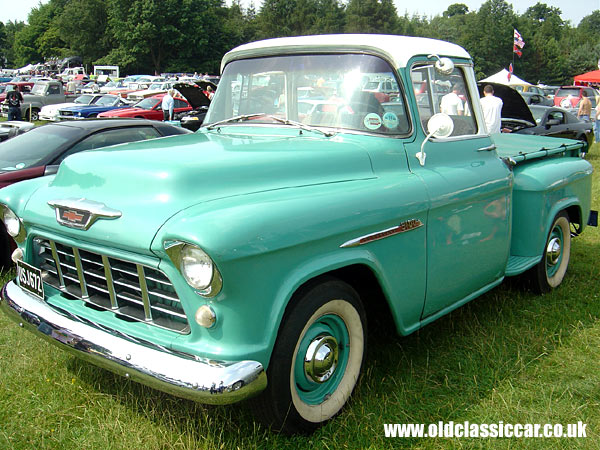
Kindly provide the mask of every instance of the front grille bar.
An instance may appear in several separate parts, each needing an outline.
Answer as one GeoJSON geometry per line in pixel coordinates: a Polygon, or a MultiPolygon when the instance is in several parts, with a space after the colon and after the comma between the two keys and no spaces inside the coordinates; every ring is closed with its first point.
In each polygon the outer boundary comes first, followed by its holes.
{"type": "Polygon", "coordinates": [[[189,324],[181,303],[169,279],[160,270],[140,264],[114,258],[42,238],[36,238],[33,244],[38,246],[39,264],[45,282],[65,293],[102,309],[112,311],[118,319],[140,321],[181,333],[190,333],[189,324]]]}
{"type": "Polygon", "coordinates": [[[55,245],[54,241],[49,241],[51,248],[52,256],[55,262],[56,270],[59,282],[59,287],[64,290],[65,286],[65,285],[59,258],[57,251],[56,245],[55,245]]]}
{"type": "Polygon", "coordinates": [[[107,256],[102,254],[102,260],[104,268],[105,277],[106,277],[107,284],[111,307],[114,310],[119,308],[116,298],[116,292],[114,286],[114,280],[113,280],[111,267],[107,256]]]}
{"type": "Polygon", "coordinates": [[[147,321],[152,320],[152,316],[150,307],[150,303],[144,270],[143,266],[137,263],[137,271],[139,279],[139,283],[141,290],[143,302],[144,312],[145,318],[147,321]]]}
{"type": "Polygon", "coordinates": [[[84,274],[84,271],[79,251],[76,247],[72,247],[74,258],[75,256],[75,261],[77,272],[79,282],[81,290],[81,294],[84,299],[89,298],[89,295],[87,289],[87,285],[84,274]]]}

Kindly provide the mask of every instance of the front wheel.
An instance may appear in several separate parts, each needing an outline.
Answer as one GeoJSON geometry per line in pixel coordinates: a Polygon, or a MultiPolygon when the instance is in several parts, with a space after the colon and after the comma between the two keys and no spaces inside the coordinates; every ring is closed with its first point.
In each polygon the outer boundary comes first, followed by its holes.
{"type": "Polygon", "coordinates": [[[268,370],[268,387],[257,400],[257,412],[260,418],[279,431],[286,433],[310,433],[340,412],[352,393],[359,377],[365,356],[366,336],[366,319],[364,309],[358,295],[351,286],[338,280],[331,279],[310,287],[294,298],[282,321],[268,370]]]}
{"type": "Polygon", "coordinates": [[[547,239],[542,258],[539,263],[530,270],[530,278],[533,290],[538,293],[543,294],[560,285],[566,273],[570,257],[571,242],[570,225],[568,217],[563,211],[555,217],[547,239]]]}
{"type": "Polygon", "coordinates": [[[38,121],[39,119],[39,110],[35,109],[31,109],[30,114],[30,120],[31,122],[38,121]]]}

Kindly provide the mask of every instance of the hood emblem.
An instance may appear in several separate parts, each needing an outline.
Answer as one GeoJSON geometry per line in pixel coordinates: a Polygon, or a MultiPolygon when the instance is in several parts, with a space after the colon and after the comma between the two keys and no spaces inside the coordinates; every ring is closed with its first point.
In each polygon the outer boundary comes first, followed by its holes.
{"type": "Polygon", "coordinates": [[[70,198],[68,199],[48,201],[49,206],[55,209],[57,222],[61,225],[82,230],[88,230],[94,222],[99,219],[115,219],[121,217],[122,212],[108,207],[105,204],[83,198],[70,198]]]}

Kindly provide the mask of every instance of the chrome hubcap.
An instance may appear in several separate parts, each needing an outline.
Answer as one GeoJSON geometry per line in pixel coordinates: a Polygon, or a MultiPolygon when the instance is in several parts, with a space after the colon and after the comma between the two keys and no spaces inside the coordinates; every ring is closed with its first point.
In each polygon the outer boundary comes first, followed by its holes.
{"type": "Polygon", "coordinates": [[[553,266],[557,264],[559,260],[561,253],[561,240],[557,237],[553,237],[548,243],[546,251],[546,260],[547,264],[553,266]]]}
{"type": "Polygon", "coordinates": [[[319,336],[310,343],[304,359],[304,370],[307,377],[312,380],[318,383],[323,383],[329,379],[335,372],[338,362],[338,344],[336,339],[331,336],[319,336]]]}

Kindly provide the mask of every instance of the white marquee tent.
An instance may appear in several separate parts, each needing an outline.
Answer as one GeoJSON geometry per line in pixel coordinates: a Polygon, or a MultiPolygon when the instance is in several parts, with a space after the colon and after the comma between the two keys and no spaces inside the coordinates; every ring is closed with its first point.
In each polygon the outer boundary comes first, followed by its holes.
{"type": "Polygon", "coordinates": [[[482,80],[479,81],[483,83],[486,82],[492,82],[511,86],[516,85],[521,85],[521,86],[525,85],[529,86],[532,84],[521,79],[513,74],[510,78],[508,77],[509,73],[507,69],[502,69],[501,71],[482,80]]]}
{"type": "Polygon", "coordinates": [[[25,73],[35,69],[35,65],[31,64],[29,64],[25,66],[16,70],[20,73],[25,73]]]}

